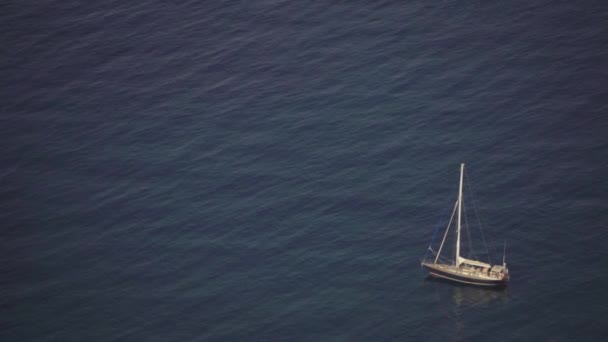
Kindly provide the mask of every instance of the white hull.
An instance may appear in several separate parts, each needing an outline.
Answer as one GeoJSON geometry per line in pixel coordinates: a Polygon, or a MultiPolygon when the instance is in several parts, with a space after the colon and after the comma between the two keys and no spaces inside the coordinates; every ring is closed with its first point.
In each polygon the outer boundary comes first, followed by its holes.
{"type": "Polygon", "coordinates": [[[428,270],[430,275],[434,277],[448,280],[470,285],[485,286],[489,287],[506,286],[508,279],[508,274],[502,273],[483,271],[470,267],[457,267],[453,265],[426,263],[422,262],[422,266],[428,270]]]}

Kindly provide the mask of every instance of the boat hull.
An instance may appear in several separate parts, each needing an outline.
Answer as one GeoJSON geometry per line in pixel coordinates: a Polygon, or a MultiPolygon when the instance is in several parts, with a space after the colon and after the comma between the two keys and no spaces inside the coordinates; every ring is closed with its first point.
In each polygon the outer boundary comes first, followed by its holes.
{"type": "Polygon", "coordinates": [[[433,277],[463,284],[475,286],[490,287],[505,287],[507,284],[507,279],[482,279],[465,275],[459,274],[452,272],[443,270],[433,266],[432,264],[427,264],[423,263],[422,266],[429,271],[429,275],[433,277]]]}

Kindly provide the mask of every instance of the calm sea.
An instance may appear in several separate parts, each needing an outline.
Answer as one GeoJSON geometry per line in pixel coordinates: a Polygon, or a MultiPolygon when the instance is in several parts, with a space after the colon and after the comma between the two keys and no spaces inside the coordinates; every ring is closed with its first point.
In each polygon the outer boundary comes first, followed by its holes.
{"type": "Polygon", "coordinates": [[[92,1],[12,1],[0,6],[2,49],[0,61],[0,341],[455,341],[482,340],[543,341],[602,340],[608,336],[608,200],[608,5],[603,1],[314,1],[92,1]],[[460,162],[465,162],[485,231],[500,252],[505,239],[512,283],[503,291],[456,286],[427,279],[420,266],[434,230],[455,200],[460,162]]]}

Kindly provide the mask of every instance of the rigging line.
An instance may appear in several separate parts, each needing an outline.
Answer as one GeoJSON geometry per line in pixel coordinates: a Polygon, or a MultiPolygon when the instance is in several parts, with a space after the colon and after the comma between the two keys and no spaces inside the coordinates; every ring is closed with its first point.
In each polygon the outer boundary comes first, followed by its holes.
{"type": "Polygon", "coordinates": [[[445,218],[448,208],[449,210],[449,205],[445,207],[443,212],[441,216],[440,215],[439,220],[435,228],[429,247],[426,252],[424,258],[425,261],[427,257],[429,249],[433,250],[431,248],[431,247],[433,243],[439,229],[443,224],[444,216],[445,218]]]}
{"type": "Polygon", "coordinates": [[[441,256],[440,256],[438,260],[440,261],[440,263],[448,264],[452,262],[453,261],[445,257],[441,256]]]}
{"type": "MultiPolygon", "coordinates": [[[[442,262],[446,264],[450,263],[453,261],[449,259],[448,258],[443,256],[439,256],[437,259],[441,262],[440,263],[442,262]]],[[[437,252],[431,249],[430,248],[430,252],[435,256],[439,255],[437,253],[437,252]]]]}
{"type": "Polygon", "coordinates": [[[470,229],[466,213],[466,207],[464,204],[464,200],[462,205],[464,213],[465,223],[465,229],[467,234],[468,242],[468,249],[470,256],[474,259],[476,259],[476,255],[474,251],[473,246],[470,229]]]}
{"type": "Polygon", "coordinates": [[[450,260],[447,258],[443,256],[439,256],[439,254],[431,248],[429,248],[431,253],[433,253],[439,261],[446,263],[446,264],[452,262],[452,260],[450,260]]]}
{"type": "Polygon", "coordinates": [[[459,201],[456,201],[452,214],[445,233],[441,244],[434,262],[436,264],[438,259],[444,244],[448,234],[450,226],[454,217],[457,208],[458,202],[459,201]]]}
{"type": "MultiPolygon", "coordinates": [[[[478,226],[481,234],[482,240],[486,249],[488,256],[490,262],[488,263],[492,264],[493,258],[493,254],[491,253],[486,240],[479,214],[478,213],[474,192],[467,175],[465,175],[465,182],[471,196],[470,197],[473,204],[474,212],[478,222],[478,226]]],[[[495,246],[491,246],[495,256],[496,253],[495,246]]]]}
{"type": "Polygon", "coordinates": [[[468,188],[470,193],[471,193],[471,201],[473,204],[475,215],[477,219],[479,231],[480,231],[483,243],[487,253],[489,259],[489,263],[492,264],[492,259],[493,261],[492,255],[489,250],[487,240],[486,242],[485,236],[478,211],[476,203],[474,197],[474,193],[468,177],[467,177],[466,181],[467,187],[468,188]]]}

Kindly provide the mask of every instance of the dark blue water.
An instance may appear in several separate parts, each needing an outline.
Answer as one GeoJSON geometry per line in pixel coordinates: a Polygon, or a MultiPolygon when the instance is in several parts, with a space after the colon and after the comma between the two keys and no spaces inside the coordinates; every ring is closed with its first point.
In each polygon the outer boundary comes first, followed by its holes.
{"type": "Polygon", "coordinates": [[[599,340],[608,334],[608,273],[608,178],[608,6],[602,1],[521,1],[493,4],[484,1],[348,2],[249,1],[169,2],[148,0],[132,2],[23,1],[4,4],[0,11],[2,29],[0,147],[0,341],[244,341],[540,340],[545,341],[599,340]],[[512,283],[502,292],[428,281],[419,265],[439,219],[456,197],[459,163],[465,162],[485,229],[500,249],[505,239],[512,283]]]}

